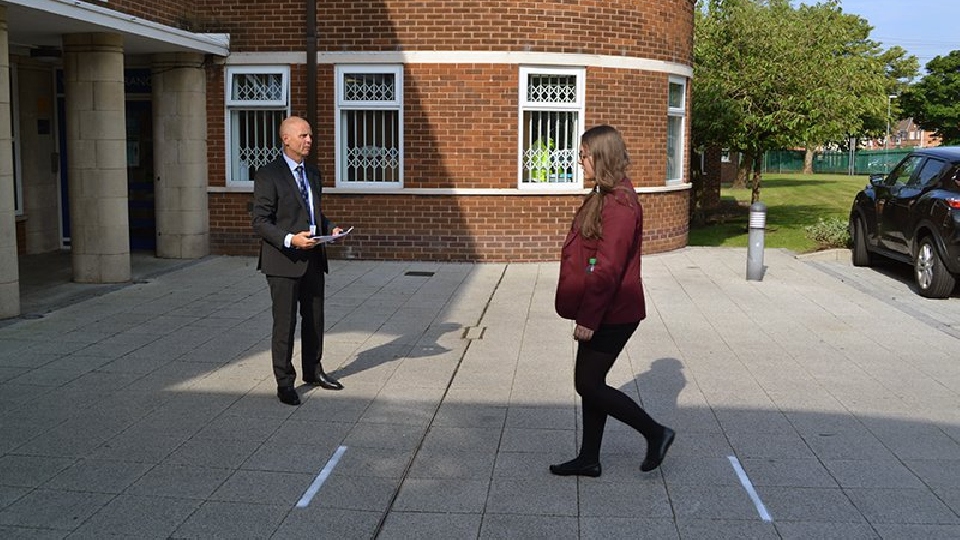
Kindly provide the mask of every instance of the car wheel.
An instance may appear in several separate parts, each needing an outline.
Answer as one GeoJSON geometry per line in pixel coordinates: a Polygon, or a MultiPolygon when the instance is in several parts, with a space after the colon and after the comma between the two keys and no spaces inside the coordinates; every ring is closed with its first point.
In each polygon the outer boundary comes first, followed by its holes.
{"type": "Polygon", "coordinates": [[[867,248],[866,232],[864,223],[861,217],[854,218],[853,235],[853,244],[852,261],[854,266],[863,267],[872,265],[872,255],[867,248]]]}
{"type": "Polygon", "coordinates": [[[916,283],[922,296],[930,298],[947,298],[953,290],[956,282],[955,278],[947,269],[943,263],[931,237],[922,238],[916,253],[914,263],[916,283]]]}

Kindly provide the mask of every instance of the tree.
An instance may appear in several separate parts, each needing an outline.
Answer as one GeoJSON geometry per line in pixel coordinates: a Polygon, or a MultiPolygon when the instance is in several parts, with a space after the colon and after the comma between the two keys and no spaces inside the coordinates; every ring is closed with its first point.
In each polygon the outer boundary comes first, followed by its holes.
{"type": "MultiPolygon", "coordinates": [[[[881,50],[878,44],[869,39],[869,33],[873,30],[865,21],[857,16],[845,15],[842,22],[847,25],[848,36],[844,40],[849,39],[843,54],[858,57],[869,65],[870,70],[876,69],[878,63],[883,66],[884,79],[882,96],[899,95],[917,75],[919,70],[919,62],[916,56],[910,55],[900,46],[894,46],[886,50],[881,50]]],[[[855,79],[851,79],[850,96],[859,101],[866,91],[873,99],[862,101],[859,113],[855,112],[855,106],[844,114],[860,114],[859,122],[850,124],[852,126],[859,124],[859,130],[842,133],[836,131],[823,133],[823,138],[814,136],[804,143],[805,153],[804,174],[812,174],[813,153],[816,148],[828,145],[843,148],[849,148],[849,137],[856,135],[876,136],[884,134],[891,118],[898,118],[899,111],[895,103],[892,109],[885,108],[886,102],[884,96],[877,100],[876,87],[856,88],[855,79]]]]}
{"type": "Polygon", "coordinates": [[[928,73],[917,83],[907,89],[901,96],[900,105],[905,115],[913,117],[915,123],[923,129],[935,132],[945,144],[960,144],[960,51],[953,51],[945,56],[938,56],[925,65],[928,73]]]}
{"type": "Polygon", "coordinates": [[[837,1],[831,0],[812,6],[793,7],[789,0],[703,0],[698,3],[695,19],[693,112],[695,142],[700,145],[717,144],[743,152],[752,164],[752,201],[759,200],[763,154],[770,150],[843,139],[861,129],[863,115],[886,110],[885,75],[876,44],[868,39],[870,27],[861,17],[842,13],[837,1]]]}
{"type": "MultiPolygon", "coordinates": [[[[884,91],[884,96],[901,96],[919,74],[919,62],[916,56],[910,55],[900,46],[892,46],[891,48],[880,53],[879,57],[885,66],[886,80],[884,91]]],[[[891,122],[898,118],[902,118],[903,114],[898,99],[888,102],[888,107],[881,110],[872,109],[865,111],[861,119],[862,125],[859,135],[865,136],[869,138],[885,138],[887,134],[887,129],[891,122]]]]}

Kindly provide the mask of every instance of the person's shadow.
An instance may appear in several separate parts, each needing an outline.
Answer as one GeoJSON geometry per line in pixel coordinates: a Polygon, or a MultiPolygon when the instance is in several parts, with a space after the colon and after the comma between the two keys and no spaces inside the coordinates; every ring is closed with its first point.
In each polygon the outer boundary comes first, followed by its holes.
{"type": "Polygon", "coordinates": [[[399,336],[391,341],[360,352],[353,360],[345,363],[329,374],[337,379],[346,378],[400,359],[423,358],[442,354],[452,350],[438,343],[442,335],[461,330],[461,325],[452,323],[442,323],[438,325],[432,325],[414,339],[410,335],[399,336]]]}
{"type": "Polygon", "coordinates": [[[679,395],[688,382],[683,372],[683,364],[677,358],[665,357],[653,361],[647,371],[640,373],[633,379],[618,388],[629,396],[634,396],[634,392],[638,393],[640,406],[658,422],[669,427],[675,428],[683,415],[678,406],[679,395]]]}
{"type": "MultiPolygon", "coordinates": [[[[677,412],[679,395],[688,382],[683,372],[683,364],[678,359],[670,357],[655,359],[648,371],[638,374],[635,380],[641,400],[646,401],[650,404],[655,404],[655,411],[675,418],[677,412]]],[[[642,406],[646,405],[641,401],[642,406]]]]}
{"type": "MultiPolygon", "coordinates": [[[[676,430],[684,424],[683,418],[687,413],[678,407],[679,395],[687,384],[682,362],[673,357],[664,357],[653,360],[648,370],[640,373],[619,385],[618,390],[637,402],[656,422],[676,430]]],[[[642,435],[638,433],[630,426],[608,417],[605,428],[601,453],[601,460],[608,459],[612,467],[622,467],[635,468],[638,449],[641,458],[646,447],[642,435]]],[[[582,442],[582,434],[578,436],[578,442],[582,442]]],[[[582,418],[578,423],[582,426],[582,418]]]]}

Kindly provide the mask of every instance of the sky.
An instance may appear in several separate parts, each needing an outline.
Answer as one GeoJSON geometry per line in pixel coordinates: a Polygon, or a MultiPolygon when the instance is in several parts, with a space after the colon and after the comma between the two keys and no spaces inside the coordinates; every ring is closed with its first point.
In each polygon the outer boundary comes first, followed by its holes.
{"type": "MultiPolygon", "coordinates": [[[[870,35],[873,40],[881,43],[884,50],[898,44],[913,55],[918,57],[921,73],[925,73],[925,65],[936,56],[943,56],[954,50],[960,50],[960,34],[957,30],[960,19],[960,0],[840,0],[843,12],[856,14],[867,20],[874,28],[870,35]]],[[[808,5],[817,3],[807,0],[808,5]]]]}

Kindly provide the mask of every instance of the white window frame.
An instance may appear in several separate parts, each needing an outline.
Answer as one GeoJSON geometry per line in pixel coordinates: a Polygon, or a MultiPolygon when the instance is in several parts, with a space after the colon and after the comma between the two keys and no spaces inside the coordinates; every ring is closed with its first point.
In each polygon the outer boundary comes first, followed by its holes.
{"type": "Polygon", "coordinates": [[[682,77],[668,76],[667,95],[667,113],[668,127],[665,134],[668,139],[666,146],[667,151],[666,184],[671,185],[678,184],[683,182],[685,166],[684,159],[685,154],[686,136],[687,79],[682,77]],[[679,138],[675,158],[679,160],[679,176],[674,177],[670,177],[669,132],[669,125],[671,118],[680,118],[680,123],[679,138]],[[670,101],[670,86],[674,84],[682,85],[682,101],[680,106],[671,106],[670,101]]]}
{"type": "Polygon", "coordinates": [[[585,81],[586,69],[582,67],[528,66],[520,66],[518,86],[519,103],[518,122],[518,137],[517,184],[519,189],[552,191],[583,187],[582,168],[576,159],[573,168],[573,176],[571,182],[524,182],[525,143],[524,138],[524,114],[529,111],[557,111],[577,113],[577,132],[574,137],[572,152],[574,156],[578,156],[580,140],[584,131],[585,119],[585,81]],[[572,103],[555,103],[529,102],[527,94],[530,75],[576,76],[576,101],[572,103]]]}
{"type": "Polygon", "coordinates": [[[20,138],[18,84],[18,73],[17,64],[9,64],[10,87],[11,123],[11,147],[13,163],[13,176],[15,192],[14,205],[14,212],[15,216],[24,216],[22,176],[20,153],[20,138]]]}
{"type": "Polygon", "coordinates": [[[235,146],[231,112],[238,109],[249,110],[257,109],[282,111],[286,118],[290,113],[290,66],[263,65],[261,66],[228,66],[225,70],[224,118],[226,174],[226,186],[252,186],[254,178],[233,178],[233,157],[235,146]],[[283,81],[281,95],[277,99],[269,100],[232,100],[232,86],[234,74],[260,74],[281,75],[283,81]]]}
{"type": "Polygon", "coordinates": [[[337,188],[386,189],[402,188],[404,183],[404,115],[403,98],[404,72],[403,65],[393,64],[344,64],[335,66],[334,86],[335,106],[334,116],[335,170],[335,184],[337,188]],[[397,181],[346,181],[347,156],[344,148],[343,125],[343,111],[358,110],[366,111],[373,110],[396,111],[398,116],[398,157],[397,181]],[[346,100],[343,94],[344,86],[343,81],[344,75],[350,73],[393,74],[395,83],[394,99],[390,100],[365,101],[361,100],[346,100]]]}

